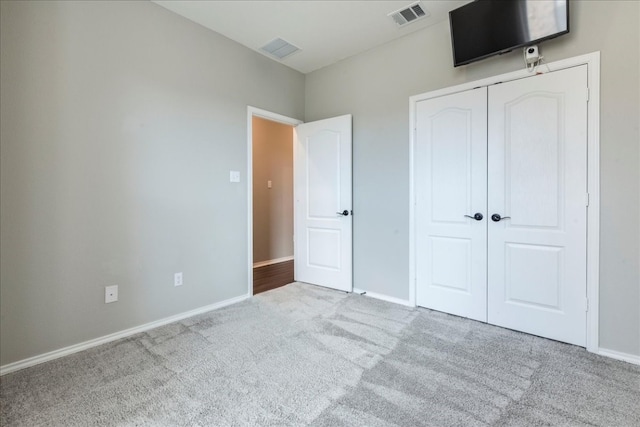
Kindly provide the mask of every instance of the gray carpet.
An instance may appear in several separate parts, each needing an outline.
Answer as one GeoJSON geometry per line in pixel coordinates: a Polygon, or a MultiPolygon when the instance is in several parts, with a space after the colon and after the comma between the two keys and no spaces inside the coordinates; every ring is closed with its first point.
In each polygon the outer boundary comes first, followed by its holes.
{"type": "Polygon", "coordinates": [[[562,425],[640,426],[640,367],[587,353],[584,349],[424,309],[413,309],[368,298],[301,284],[294,284],[258,295],[251,300],[1,377],[0,382],[0,425],[5,426],[363,426],[501,426],[562,425]]]}

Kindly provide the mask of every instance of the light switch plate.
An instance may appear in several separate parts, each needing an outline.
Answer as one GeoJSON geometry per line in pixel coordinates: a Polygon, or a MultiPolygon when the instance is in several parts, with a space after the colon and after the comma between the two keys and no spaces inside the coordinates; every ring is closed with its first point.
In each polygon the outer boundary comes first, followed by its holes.
{"type": "Polygon", "coordinates": [[[240,172],[238,171],[230,171],[230,182],[240,182],[240,172]]]}

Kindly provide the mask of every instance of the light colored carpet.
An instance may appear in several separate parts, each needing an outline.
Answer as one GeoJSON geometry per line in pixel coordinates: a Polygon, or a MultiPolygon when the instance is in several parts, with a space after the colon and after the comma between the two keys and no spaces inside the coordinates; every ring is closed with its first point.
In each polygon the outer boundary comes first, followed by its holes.
{"type": "Polygon", "coordinates": [[[369,298],[296,283],[259,295],[244,302],[2,377],[0,381],[1,426],[290,426],[504,426],[557,425],[640,426],[640,367],[587,353],[584,349],[424,309],[413,309],[369,298]]]}

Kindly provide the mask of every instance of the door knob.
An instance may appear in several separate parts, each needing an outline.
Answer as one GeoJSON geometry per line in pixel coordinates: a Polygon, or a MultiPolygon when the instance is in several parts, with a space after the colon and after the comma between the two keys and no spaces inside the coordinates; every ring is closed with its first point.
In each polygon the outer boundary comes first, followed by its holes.
{"type": "Polygon", "coordinates": [[[491,216],[491,218],[494,222],[498,222],[504,219],[508,219],[512,218],[508,216],[502,217],[500,215],[496,213],[491,216]]]}
{"type": "Polygon", "coordinates": [[[480,212],[476,213],[472,216],[468,215],[464,215],[464,216],[469,218],[474,219],[477,221],[481,221],[483,218],[483,216],[480,212]]]}
{"type": "Polygon", "coordinates": [[[349,211],[348,210],[344,210],[341,212],[336,212],[337,215],[343,216],[347,216],[349,215],[349,211]]]}

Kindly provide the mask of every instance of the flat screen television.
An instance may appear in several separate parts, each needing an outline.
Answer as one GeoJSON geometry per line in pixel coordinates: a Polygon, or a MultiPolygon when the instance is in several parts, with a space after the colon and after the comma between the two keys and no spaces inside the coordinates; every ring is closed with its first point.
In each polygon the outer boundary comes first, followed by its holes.
{"type": "Polygon", "coordinates": [[[492,56],[508,52],[516,48],[536,44],[544,40],[556,37],[569,32],[569,13],[568,0],[477,0],[449,12],[453,57],[455,67],[463,65],[492,56]]]}

